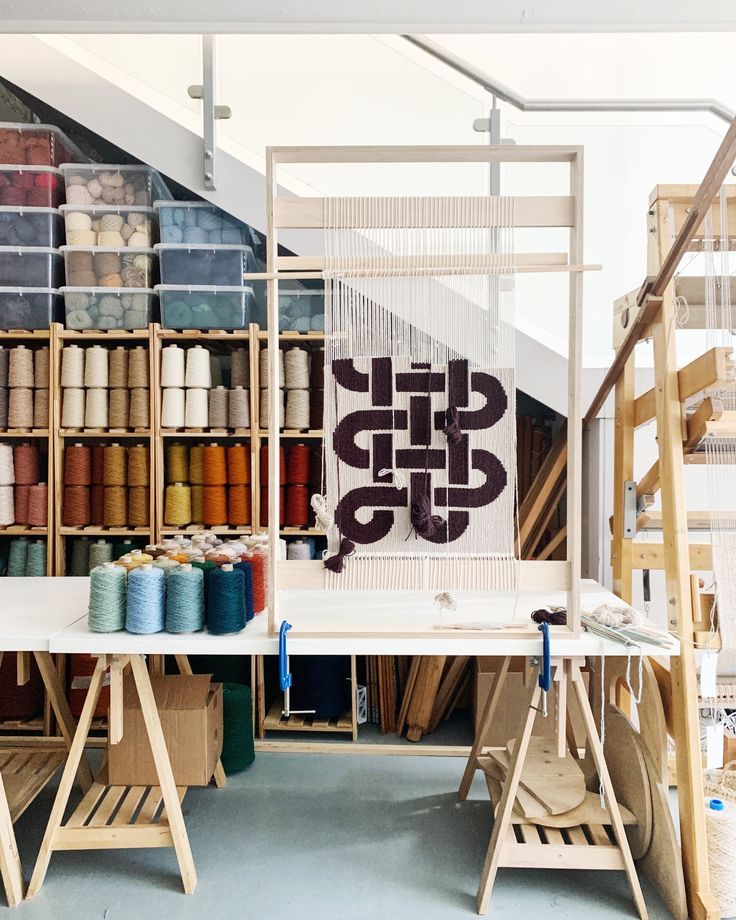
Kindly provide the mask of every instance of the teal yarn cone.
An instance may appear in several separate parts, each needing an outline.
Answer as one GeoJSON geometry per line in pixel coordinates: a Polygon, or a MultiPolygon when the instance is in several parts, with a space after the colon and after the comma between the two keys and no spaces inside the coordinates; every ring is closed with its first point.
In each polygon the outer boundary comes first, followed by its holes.
{"type": "Polygon", "coordinates": [[[207,581],[207,626],[210,633],[220,635],[236,633],[242,630],[246,625],[245,612],[245,579],[242,570],[235,569],[230,565],[224,565],[224,567],[210,571],[207,581]]]}
{"type": "Polygon", "coordinates": [[[79,577],[88,575],[90,571],[89,558],[90,546],[90,542],[88,538],[79,538],[72,541],[72,553],[71,560],[70,575],[79,577]]]}
{"type": "Polygon", "coordinates": [[[91,631],[107,633],[123,630],[126,624],[127,578],[125,569],[109,562],[92,569],[90,576],[90,584],[88,614],[88,625],[91,631]]]}
{"type": "Polygon", "coordinates": [[[42,577],[47,575],[47,549],[45,540],[38,540],[29,544],[28,548],[26,568],[25,576],[34,577],[42,577]]]}
{"type": "Polygon", "coordinates": [[[186,564],[170,571],[166,580],[166,630],[171,633],[192,633],[203,629],[205,620],[204,595],[204,573],[186,564]]]}
{"type": "Polygon", "coordinates": [[[112,543],[112,559],[115,560],[137,548],[132,539],[126,539],[121,542],[112,543]]]}
{"type": "Polygon", "coordinates": [[[128,576],[128,586],[125,628],[131,633],[140,634],[151,634],[163,631],[165,627],[165,576],[162,569],[153,567],[149,564],[144,564],[131,570],[128,576]]]}
{"type": "Polygon", "coordinates": [[[11,540],[7,568],[7,575],[10,577],[22,577],[26,575],[29,542],[27,538],[23,537],[11,540]]]}
{"type": "Polygon", "coordinates": [[[253,572],[252,563],[246,560],[242,560],[234,565],[235,569],[243,570],[244,576],[245,606],[245,614],[246,624],[254,618],[253,572]]]}
{"type": "Polygon", "coordinates": [[[91,543],[89,547],[89,571],[105,563],[113,561],[113,544],[103,538],[91,543]]]}
{"type": "Polygon", "coordinates": [[[236,683],[223,683],[223,745],[221,759],[226,774],[231,775],[241,772],[253,763],[255,756],[252,716],[251,689],[236,683]]]}

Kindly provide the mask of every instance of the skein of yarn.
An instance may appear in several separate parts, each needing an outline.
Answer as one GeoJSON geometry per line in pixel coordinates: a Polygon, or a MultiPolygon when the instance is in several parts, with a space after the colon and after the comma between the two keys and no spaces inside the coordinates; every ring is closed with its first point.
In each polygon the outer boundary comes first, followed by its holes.
{"type": "MultiPolygon", "coordinates": [[[[9,551],[7,570],[8,577],[22,577],[26,575],[29,544],[28,538],[23,537],[17,539],[11,540],[9,551]]],[[[0,495],[2,491],[0,488],[0,495]]]]}
{"type": "Polygon", "coordinates": [[[126,625],[127,595],[127,574],[125,570],[108,561],[91,569],[88,614],[88,626],[92,632],[113,632],[123,630],[126,625]]]}
{"type": "Polygon", "coordinates": [[[104,486],[104,505],[103,522],[105,527],[126,527],[128,523],[128,490],[123,486],[104,486]]]}
{"type": "Polygon", "coordinates": [[[63,492],[62,522],[64,526],[73,527],[83,527],[90,525],[90,490],[88,486],[82,485],[65,485],[63,492]]]}
{"type": "Polygon", "coordinates": [[[149,491],[148,487],[138,486],[128,488],[128,522],[131,527],[145,527],[149,525],[150,519],[149,491]]]}
{"type": "Polygon", "coordinates": [[[151,634],[165,630],[165,578],[163,570],[147,563],[130,569],[127,579],[126,628],[129,632],[137,634],[151,634]]]}

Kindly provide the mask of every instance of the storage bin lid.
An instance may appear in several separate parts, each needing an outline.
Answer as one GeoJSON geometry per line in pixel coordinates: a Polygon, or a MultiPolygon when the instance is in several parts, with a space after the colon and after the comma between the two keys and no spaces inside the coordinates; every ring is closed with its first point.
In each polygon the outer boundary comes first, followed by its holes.
{"type": "Polygon", "coordinates": [[[0,214],[7,213],[14,213],[22,215],[26,213],[33,215],[47,213],[56,215],[60,215],[61,211],[57,208],[46,207],[12,206],[0,205],[0,214]]]}
{"type": "Polygon", "coordinates": [[[5,164],[0,164],[0,172],[23,172],[46,173],[52,173],[60,177],[63,175],[60,168],[46,165],[5,164]]]}
{"type": "Polygon", "coordinates": [[[42,287],[20,287],[0,286],[0,295],[13,293],[12,294],[26,295],[31,294],[49,294],[58,295],[61,289],[48,288],[42,287]]]}
{"type": "Polygon", "coordinates": [[[23,255],[25,254],[29,255],[50,254],[56,256],[60,256],[61,253],[59,249],[48,247],[39,247],[27,246],[23,247],[13,246],[0,246],[0,254],[5,253],[15,253],[23,255]]]}
{"type": "Polygon", "coordinates": [[[89,252],[95,254],[107,252],[126,254],[147,254],[153,256],[155,255],[154,249],[145,247],[111,247],[89,246],[73,246],[65,245],[60,247],[60,252],[89,252]]]}
{"type": "Polygon", "coordinates": [[[252,248],[244,244],[201,244],[179,243],[155,243],[153,249],[160,250],[174,250],[185,251],[192,250],[196,251],[209,250],[215,251],[216,250],[239,251],[252,254],[252,248]]]}
{"type": "Polygon", "coordinates": [[[62,294],[68,293],[73,294],[98,294],[103,295],[107,294],[118,295],[147,295],[154,296],[154,290],[150,288],[126,287],[82,287],[62,286],[57,290],[62,294]]]}
{"type": "Polygon", "coordinates": [[[80,212],[90,214],[98,213],[105,214],[145,213],[153,217],[157,216],[154,207],[143,205],[78,205],[66,203],[60,205],[59,209],[61,213],[74,212],[80,212]]]}
{"type": "MultiPolygon", "coordinates": [[[[229,215],[229,213],[219,206],[211,202],[200,200],[183,201],[158,199],[153,202],[153,207],[157,209],[167,207],[184,208],[182,209],[193,208],[208,208],[219,211],[229,215]]],[[[238,218],[232,216],[232,219],[238,221],[238,218]]]]}
{"type": "Polygon", "coordinates": [[[154,291],[166,293],[170,292],[174,293],[207,294],[234,293],[252,292],[252,285],[230,286],[208,285],[175,285],[159,284],[154,286],[154,291]]]}
{"type": "Polygon", "coordinates": [[[80,163],[88,163],[89,159],[71,139],[60,129],[56,126],[43,124],[27,123],[0,122],[0,130],[16,130],[20,133],[31,133],[48,132],[54,134],[61,142],[66,149],[78,157],[80,163]]]}

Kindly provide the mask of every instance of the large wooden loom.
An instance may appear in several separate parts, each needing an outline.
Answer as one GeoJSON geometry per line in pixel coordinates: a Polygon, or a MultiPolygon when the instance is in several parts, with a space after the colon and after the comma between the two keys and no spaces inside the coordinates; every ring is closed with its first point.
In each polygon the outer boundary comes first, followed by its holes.
{"type": "MultiPolygon", "coordinates": [[[[515,253],[515,272],[569,272],[569,352],[567,454],[571,459],[567,475],[567,557],[565,561],[521,561],[520,566],[520,590],[566,591],[568,595],[568,625],[553,628],[563,636],[576,637],[580,634],[579,588],[581,573],[581,496],[582,462],[581,399],[582,308],[582,272],[591,266],[582,265],[583,240],[582,223],[583,197],[582,150],[578,147],[556,146],[439,147],[312,147],[270,148],[267,152],[268,263],[267,268],[270,417],[269,436],[269,520],[278,520],[279,437],[278,414],[273,405],[279,386],[277,354],[280,280],[323,277],[324,257],[279,255],[279,231],[294,229],[323,230],[327,219],[323,198],[288,197],[279,193],[278,167],[293,164],[567,164],[569,171],[569,194],[564,196],[518,197],[514,199],[515,226],[534,228],[563,228],[569,230],[567,252],[515,253]]],[[[343,602],[339,602],[339,619],[318,622],[319,617],[301,616],[292,608],[284,612],[279,592],[290,589],[324,590],[324,570],[320,561],[277,562],[270,584],[269,625],[271,635],[276,635],[283,613],[293,622],[292,636],[341,636],[377,634],[382,630],[373,624],[350,617],[343,602]]],[[[398,617],[387,629],[388,636],[418,636],[422,631],[414,623],[408,632],[398,617]]],[[[270,535],[271,559],[278,560],[278,534],[273,530],[270,535]]],[[[449,263],[438,258],[437,273],[447,273],[449,263]]],[[[429,622],[423,630],[425,635],[442,635],[429,622]]],[[[325,592],[324,596],[334,608],[336,592],[325,592]]],[[[521,626],[516,635],[529,636],[534,629],[521,626]]],[[[484,633],[483,641],[493,642],[494,633],[484,633]]],[[[503,631],[504,639],[514,634],[508,630],[503,631]]]]}

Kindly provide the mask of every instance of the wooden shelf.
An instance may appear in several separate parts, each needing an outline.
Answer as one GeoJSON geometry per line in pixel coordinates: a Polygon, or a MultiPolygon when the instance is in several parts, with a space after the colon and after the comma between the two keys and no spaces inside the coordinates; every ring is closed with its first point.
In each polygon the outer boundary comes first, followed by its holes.
{"type": "MultiPolygon", "coordinates": [[[[297,430],[290,429],[280,431],[280,438],[295,438],[308,439],[324,439],[324,430],[297,430]]],[[[259,437],[263,439],[268,438],[269,434],[268,430],[261,429],[258,433],[259,437]]]]}
{"type": "Polygon", "coordinates": [[[48,527],[33,527],[25,525],[15,524],[4,527],[0,527],[0,537],[7,536],[37,536],[42,537],[48,535],[48,527]]]}
{"type": "Polygon", "coordinates": [[[152,535],[153,528],[149,527],[136,529],[114,528],[108,528],[92,526],[81,528],[66,527],[62,526],[59,530],[61,537],[108,536],[144,537],[148,538],[152,535]]]}
{"type": "Polygon", "coordinates": [[[41,330],[16,330],[2,331],[0,335],[2,339],[17,340],[27,340],[29,339],[42,342],[50,339],[50,329],[46,328],[41,330]]]}
{"type": "Polygon", "coordinates": [[[326,536],[326,532],[316,528],[307,528],[285,527],[280,529],[280,535],[285,536],[326,536]]]}
{"type": "Polygon", "coordinates": [[[58,332],[58,336],[61,340],[92,341],[103,341],[107,342],[119,340],[124,341],[149,340],[149,333],[148,329],[135,330],[130,331],[122,330],[84,330],[78,331],[65,329],[58,332]]]}
{"type": "MultiPolygon", "coordinates": [[[[0,732],[15,733],[42,733],[44,730],[44,720],[42,714],[34,717],[26,719],[8,719],[0,721],[0,732]]],[[[2,741],[0,741],[0,746],[2,746],[2,741]]]]}
{"type": "Polygon", "coordinates": [[[67,750],[60,751],[46,750],[30,751],[25,748],[14,749],[11,745],[0,749],[0,765],[12,823],[18,819],[48,783],[56,772],[66,761],[67,750]]]}
{"type": "Polygon", "coordinates": [[[48,439],[49,435],[49,429],[37,429],[12,429],[0,430],[0,440],[8,438],[20,439],[37,438],[41,438],[48,439]]]}
{"type": "Polygon", "coordinates": [[[250,334],[249,329],[231,331],[219,330],[193,330],[177,331],[165,329],[160,329],[157,333],[159,338],[167,340],[177,340],[181,341],[196,340],[202,338],[209,340],[230,341],[236,342],[249,340],[250,334]]]}
{"type": "Polygon", "coordinates": [[[224,429],[209,429],[205,430],[185,429],[181,430],[177,429],[161,429],[160,433],[163,438],[228,438],[251,439],[251,429],[247,428],[230,430],[224,429]]]}
{"type": "MultiPolygon", "coordinates": [[[[307,332],[289,331],[279,332],[279,341],[296,342],[294,343],[309,341],[324,342],[325,338],[325,331],[311,331],[307,332]]],[[[268,333],[264,331],[258,333],[258,340],[265,341],[268,337],[268,333]]]]}
{"type": "Polygon", "coordinates": [[[69,439],[82,438],[99,438],[112,440],[123,438],[138,438],[142,439],[151,437],[151,429],[128,430],[92,429],[59,429],[59,437],[69,439]]]}
{"type": "Polygon", "coordinates": [[[161,536],[168,535],[183,534],[212,533],[233,536],[246,536],[251,535],[253,531],[251,527],[236,528],[225,526],[221,527],[201,525],[189,525],[185,527],[174,528],[166,525],[160,530],[161,536]]]}
{"type": "Polygon", "coordinates": [[[316,719],[313,715],[305,714],[293,714],[287,719],[283,716],[281,702],[278,698],[271,707],[263,722],[263,729],[274,731],[325,732],[353,734],[352,717],[349,711],[339,719],[325,720],[316,719]]]}

